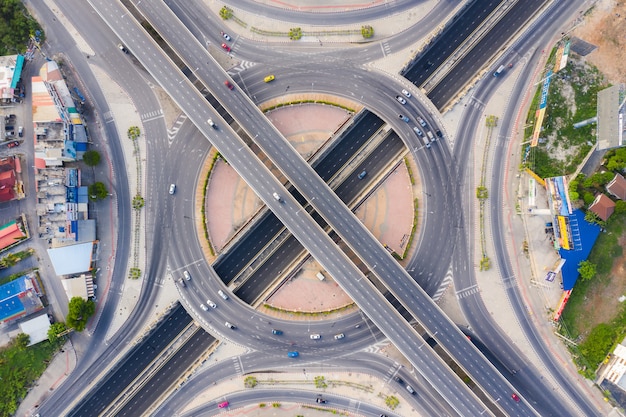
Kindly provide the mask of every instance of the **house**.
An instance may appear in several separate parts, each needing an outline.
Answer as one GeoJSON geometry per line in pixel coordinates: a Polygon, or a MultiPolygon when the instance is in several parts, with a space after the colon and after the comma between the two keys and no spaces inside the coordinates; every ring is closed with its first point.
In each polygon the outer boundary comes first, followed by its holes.
{"type": "Polygon", "coordinates": [[[606,221],[613,213],[615,209],[615,203],[608,197],[604,194],[600,193],[596,198],[592,204],[590,205],[589,210],[596,214],[602,221],[606,221]]]}
{"type": "Polygon", "coordinates": [[[606,186],[607,191],[612,195],[618,199],[626,201],[626,180],[623,176],[618,173],[606,186]]]}

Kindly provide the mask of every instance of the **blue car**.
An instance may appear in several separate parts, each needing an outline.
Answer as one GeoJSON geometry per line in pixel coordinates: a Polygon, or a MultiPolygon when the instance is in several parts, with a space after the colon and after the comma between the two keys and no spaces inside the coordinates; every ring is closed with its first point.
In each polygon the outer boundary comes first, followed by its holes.
{"type": "Polygon", "coordinates": [[[272,334],[277,335],[282,335],[284,331],[276,329],[272,329],[272,334]]]}
{"type": "Polygon", "coordinates": [[[295,358],[299,356],[299,352],[295,351],[291,351],[293,352],[288,352],[288,357],[293,358],[295,358]]]}

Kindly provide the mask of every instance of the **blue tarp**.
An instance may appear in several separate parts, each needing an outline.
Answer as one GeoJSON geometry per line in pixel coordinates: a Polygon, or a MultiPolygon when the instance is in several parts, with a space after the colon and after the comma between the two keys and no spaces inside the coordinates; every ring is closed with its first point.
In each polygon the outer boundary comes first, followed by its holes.
{"type": "Polygon", "coordinates": [[[575,240],[579,240],[580,244],[574,245],[574,250],[568,250],[560,249],[559,253],[562,259],[566,261],[562,268],[563,288],[565,291],[573,289],[579,275],[578,270],[579,263],[587,259],[600,233],[600,228],[598,225],[589,223],[585,220],[585,214],[580,210],[575,210],[570,217],[570,224],[572,227],[572,234],[575,240]]]}

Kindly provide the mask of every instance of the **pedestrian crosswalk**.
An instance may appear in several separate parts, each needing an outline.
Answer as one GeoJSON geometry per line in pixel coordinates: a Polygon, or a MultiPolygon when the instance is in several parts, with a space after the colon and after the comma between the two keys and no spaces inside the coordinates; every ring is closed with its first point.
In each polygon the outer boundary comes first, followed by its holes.
{"type": "Polygon", "coordinates": [[[386,56],[390,54],[391,54],[391,48],[388,42],[387,41],[383,41],[382,43],[381,41],[381,47],[383,51],[383,55],[386,56]]]}
{"type": "Polygon", "coordinates": [[[458,291],[456,293],[457,299],[461,299],[480,292],[478,285],[473,285],[471,286],[466,288],[458,291]]]}
{"type": "Polygon", "coordinates": [[[141,117],[142,122],[145,122],[153,120],[159,118],[164,117],[162,109],[152,111],[142,114],[141,117]]]}

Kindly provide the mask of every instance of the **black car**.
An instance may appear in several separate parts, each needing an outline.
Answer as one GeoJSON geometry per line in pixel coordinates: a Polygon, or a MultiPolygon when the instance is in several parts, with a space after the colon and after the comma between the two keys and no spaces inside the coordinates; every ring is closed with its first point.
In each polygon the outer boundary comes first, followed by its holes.
{"type": "Polygon", "coordinates": [[[442,132],[439,130],[437,130],[436,133],[437,137],[442,138],[443,136],[442,132]]]}
{"type": "Polygon", "coordinates": [[[316,402],[320,404],[326,404],[327,402],[326,400],[320,397],[318,397],[317,399],[316,397],[316,402]]]}
{"type": "Polygon", "coordinates": [[[398,382],[399,384],[403,384],[404,382],[399,376],[395,376],[394,379],[394,381],[398,382]]]}

